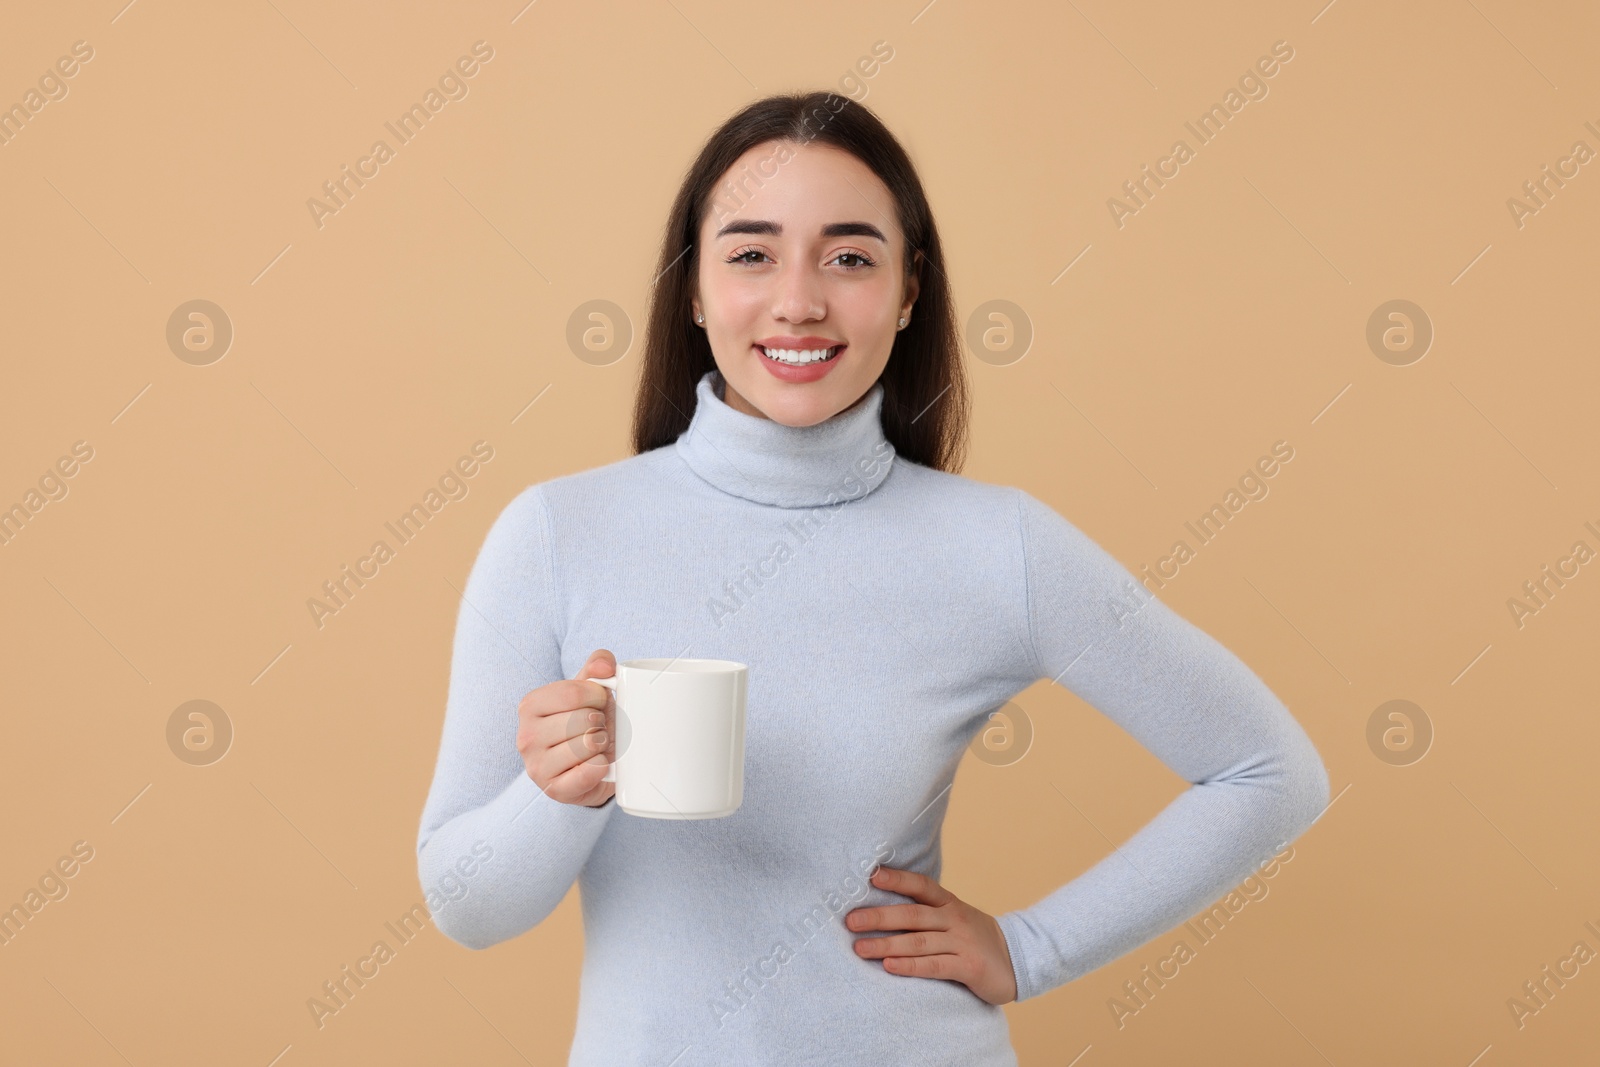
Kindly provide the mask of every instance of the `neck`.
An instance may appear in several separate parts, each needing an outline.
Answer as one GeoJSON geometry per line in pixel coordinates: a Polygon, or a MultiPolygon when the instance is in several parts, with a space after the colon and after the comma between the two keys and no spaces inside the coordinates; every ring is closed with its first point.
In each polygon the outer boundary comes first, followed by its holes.
{"type": "Polygon", "coordinates": [[[719,490],[758,503],[786,507],[810,507],[853,500],[873,491],[889,474],[895,452],[881,426],[882,384],[876,383],[852,406],[813,426],[791,428],[761,414],[742,411],[743,398],[729,388],[717,369],[703,375],[696,387],[696,408],[690,424],[674,445],[694,473],[719,490]]]}

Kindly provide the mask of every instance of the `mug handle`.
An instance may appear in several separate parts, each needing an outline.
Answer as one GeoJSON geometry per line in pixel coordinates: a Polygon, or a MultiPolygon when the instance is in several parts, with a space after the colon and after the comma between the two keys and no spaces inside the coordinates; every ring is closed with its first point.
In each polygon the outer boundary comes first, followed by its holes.
{"type": "MultiPolygon", "coordinates": [[[[617,676],[607,678],[592,678],[585,679],[602,686],[616,693],[618,684],[617,676]]],[[[616,783],[616,762],[613,758],[600,782],[616,783]]],[[[611,738],[613,751],[615,747],[615,738],[611,738]]]]}

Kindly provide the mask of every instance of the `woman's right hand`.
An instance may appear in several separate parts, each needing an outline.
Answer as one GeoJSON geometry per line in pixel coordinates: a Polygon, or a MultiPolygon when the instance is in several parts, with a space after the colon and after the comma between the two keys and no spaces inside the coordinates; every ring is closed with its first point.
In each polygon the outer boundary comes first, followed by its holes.
{"type": "Polygon", "coordinates": [[[551,799],[570,804],[599,807],[615,793],[615,784],[601,780],[610,765],[606,753],[611,750],[609,739],[615,734],[611,694],[606,688],[584,680],[593,677],[614,677],[616,669],[615,656],[606,649],[594,651],[575,678],[558,680],[528,692],[520,703],[517,745],[529,775],[551,799]]]}

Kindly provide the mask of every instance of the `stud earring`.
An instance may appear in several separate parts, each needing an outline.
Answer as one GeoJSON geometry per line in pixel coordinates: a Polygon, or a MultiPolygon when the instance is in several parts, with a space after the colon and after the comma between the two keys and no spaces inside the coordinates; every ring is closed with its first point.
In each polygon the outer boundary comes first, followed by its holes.
{"type": "Polygon", "coordinates": [[[703,325],[704,321],[703,315],[697,313],[696,318],[696,322],[703,325]]]}
{"type": "Polygon", "coordinates": [[[898,328],[903,329],[906,325],[908,320],[904,317],[901,317],[898,321],[898,328]]]}

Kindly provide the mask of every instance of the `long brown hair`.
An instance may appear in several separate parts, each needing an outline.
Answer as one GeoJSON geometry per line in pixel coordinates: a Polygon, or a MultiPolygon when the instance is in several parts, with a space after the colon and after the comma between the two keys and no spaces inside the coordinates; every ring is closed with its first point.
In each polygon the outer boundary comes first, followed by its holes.
{"type": "Polygon", "coordinates": [[[688,428],[696,402],[695,389],[702,375],[716,368],[708,337],[694,322],[691,303],[699,264],[699,232],[716,192],[716,183],[745,152],[768,141],[819,142],[850,152],[882,180],[896,202],[899,227],[906,236],[906,276],[918,271],[919,291],[908,326],[896,334],[891,355],[879,381],[885,386],[881,417],[884,433],[900,457],[940,470],[958,472],[965,459],[969,398],[960,355],[960,340],[940,240],[922,184],[906,152],[880,119],[864,105],[826,91],[773,95],[747,105],[713,133],[686,174],[666,223],[652,296],[632,425],[633,447],[637,454],[672,443],[688,428]]]}

